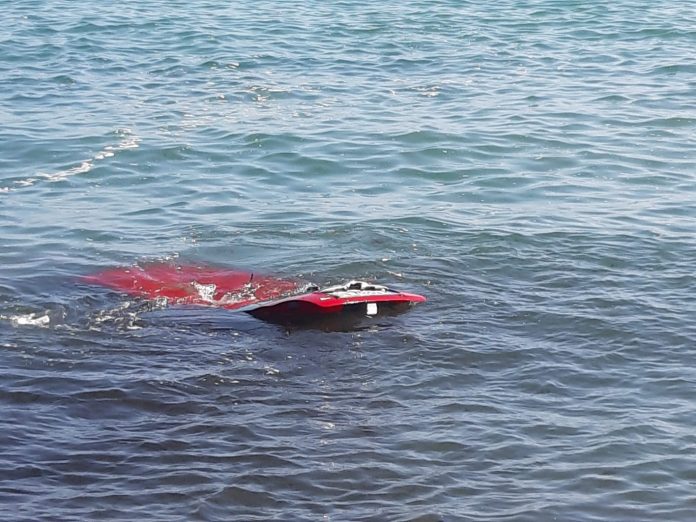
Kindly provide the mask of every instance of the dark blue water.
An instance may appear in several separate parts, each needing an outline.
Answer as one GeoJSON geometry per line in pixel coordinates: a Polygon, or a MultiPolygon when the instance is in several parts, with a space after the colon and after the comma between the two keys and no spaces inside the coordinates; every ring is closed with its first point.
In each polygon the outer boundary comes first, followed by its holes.
{"type": "Polygon", "coordinates": [[[105,2],[0,1],[0,517],[4,520],[228,520],[386,521],[693,520],[696,509],[696,283],[696,124],[695,7],[679,1],[594,3],[554,0],[486,3],[414,0],[371,4],[349,1],[105,2]],[[223,310],[167,308],[78,283],[77,277],[105,268],[153,261],[242,267],[329,284],[360,277],[429,296],[429,302],[402,316],[376,319],[350,331],[288,330],[223,310]]]}

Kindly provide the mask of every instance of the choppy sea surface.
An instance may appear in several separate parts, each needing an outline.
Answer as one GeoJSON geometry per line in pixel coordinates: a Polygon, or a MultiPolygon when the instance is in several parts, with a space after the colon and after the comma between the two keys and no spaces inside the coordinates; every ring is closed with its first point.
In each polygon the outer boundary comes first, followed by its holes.
{"type": "Polygon", "coordinates": [[[161,1],[121,2],[0,0],[0,516],[3,520],[544,521],[691,521],[696,517],[696,167],[696,7],[688,2],[470,1],[161,1]],[[79,283],[78,277],[106,268],[154,262],[240,267],[331,284],[358,277],[426,295],[430,301],[401,316],[377,319],[347,331],[290,330],[222,310],[166,308],[79,283]]]}

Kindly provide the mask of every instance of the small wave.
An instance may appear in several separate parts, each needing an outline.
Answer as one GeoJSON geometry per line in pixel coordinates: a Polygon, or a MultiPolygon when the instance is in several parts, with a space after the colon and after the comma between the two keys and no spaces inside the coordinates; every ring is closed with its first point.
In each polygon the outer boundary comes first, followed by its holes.
{"type": "Polygon", "coordinates": [[[51,182],[61,181],[74,175],[88,172],[94,167],[94,163],[113,156],[120,151],[137,148],[139,147],[140,138],[129,129],[126,128],[115,131],[123,139],[116,145],[109,145],[97,153],[91,158],[83,162],[78,166],[64,170],[49,174],[41,174],[44,178],[51,182]]]}
{"type": "MultiPolygon", "coordinates": [[[[31,186],[43,179],[49,182],[58,182],[79,174],[87,173],[93,169],[96,162],[112,157],[117,153],[124,150],[138,148],[141,139],[128,128],[123,128],[115,131],[115,134],[121,138],[119,142],[115,145],[108,145],[98,152],[92,157],[83,161],[78,165],[66,169],[51,173],[37,173],[36,177],[27,178],[22,180],[15,181],[16,187],[22,187],[31,186]]],[[[9,192],[13,189],[9,187],[0,187],[0,192],[9,192]]]]}
{"type": "Polygon", "coordinates": [[[150,312],[168,307],[168,300],[165,298],[159,298],[151,301],[127,301],[114,308],[101,310],[90,316],[88,326],[90,330],[101,330],[104,326],[122,328],[128,330],[137,330],[142,329],[142,321],[141,317],[142,313],[150,312]]]}

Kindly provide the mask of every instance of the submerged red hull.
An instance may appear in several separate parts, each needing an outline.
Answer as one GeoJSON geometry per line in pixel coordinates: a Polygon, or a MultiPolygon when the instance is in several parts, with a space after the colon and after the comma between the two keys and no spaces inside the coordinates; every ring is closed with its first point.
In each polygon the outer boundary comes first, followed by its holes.
{"type": "Polygon", "coordinates": [[[174,304],[184,304],[220,306],[230,309],[237,309],[257,302],[277,299],[300,291],[309,284],[300,280],[284,279],[243,271],[210,267],[159,263],[142,266],[124,267],[109,269],[83,278],[83,281],[107,287],[134,296],[150,299],[166,299],[174,304]]]}

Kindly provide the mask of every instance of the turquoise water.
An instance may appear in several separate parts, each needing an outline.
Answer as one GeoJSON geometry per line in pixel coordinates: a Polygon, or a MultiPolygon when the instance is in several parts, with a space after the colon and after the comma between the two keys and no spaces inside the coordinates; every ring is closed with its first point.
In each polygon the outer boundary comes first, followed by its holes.
{"type": "Polygon", "coordinates": [[[448,1],[360,2],[302,0],[287,2],[73,2],[0,1],[0,470],[0,513],[4,520],[387,520],[392,521],[692,520],[696,509],[695,311],[696,151],[696,8],[685,2],[500,1],[493,4],[448,1]],[[107,267],[153,261],[194,262],[300,276],[326,285],[360,277],[429,296],[428,304],[348,332],[290,331],[223,311],[164,308],[75,282],[77,277],[107,267]]]}

